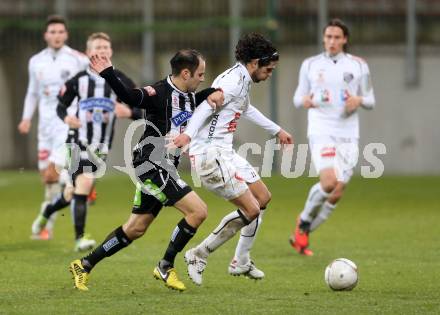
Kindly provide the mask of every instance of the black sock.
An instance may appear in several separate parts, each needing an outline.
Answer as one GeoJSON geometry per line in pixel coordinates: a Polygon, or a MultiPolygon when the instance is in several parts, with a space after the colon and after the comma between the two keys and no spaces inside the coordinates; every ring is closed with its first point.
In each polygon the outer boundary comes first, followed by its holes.
{"type": "Polygon", "coordinates": [[[87,195],[83,195],[75,194],[74,193],[71,205],[73,212],[74,223],[75,231],[75,239],[79,239],[79,238],[83,237],[84,233],[86,217],[87,213],[87,195]]]}
{"type": "Polygon", "coordinates": [[[82,262],[84,269],[88,272],[99,262],[106,257],[109,257],[127,246],[132,242],[123,231],[122,226],[120,226],[108,235],[104,241],[89,254],[82,258],[82,262]]]}
{"type": "Polygon", "coordinates": [[[311,223],[307,221],[300,220],[299,229],[307,233],[309,233],[310,229],[311,223]]]}
{"type": "Polygon", "coordinates": [[[62,209],[68,205],[70,204],[70,202],[65,200],[63,192],[61,192],[56,198],[52,203],[48,204],[44,210],[43,212],[43,216],[47,219],[49,219],[52,214],[62,209]]]}
{"type": "MultiPolygon", "coordinates": [[[[163,258],[169,265],[170,268],[174,265],[174,261],[177,253],[181,252],[186,245],[194,235],[196,233],[197,229],[191,226],[186,222],[184,217],[178,224],[174,230],[172,234],[170,242],[163,258]]],[[[161,261],[161,268],[163,265],[161,261]]]]}

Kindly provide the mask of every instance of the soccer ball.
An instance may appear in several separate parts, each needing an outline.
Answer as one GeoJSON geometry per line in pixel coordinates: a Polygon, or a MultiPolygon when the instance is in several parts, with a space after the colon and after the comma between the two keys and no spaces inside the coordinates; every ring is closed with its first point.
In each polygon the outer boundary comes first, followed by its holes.
{"type": "Polygon", "coordinates": [[[326,267],[325,272],[325,281],[329,287],[333,290],[338,291],[344,290],[348,291],[354,289],[358,282],[358,274],[357,267],[355,263],[347,259],[343,258],[338,258],[333,261],[326,267]]]}

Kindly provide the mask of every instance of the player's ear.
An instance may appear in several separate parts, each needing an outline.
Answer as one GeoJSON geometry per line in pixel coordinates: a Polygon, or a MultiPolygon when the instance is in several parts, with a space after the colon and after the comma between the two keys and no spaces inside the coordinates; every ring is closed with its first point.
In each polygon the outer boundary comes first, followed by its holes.
{"type": "Polygon", "coordinates": [[[184,69],[181,71],[181,75],[184,80],[188,80],[191,76],[191,74],[189,70],[190,69],[184,69]]]}
{"type": "Polygon", "coordinates": [[[259,66],[259,59],[252,59],[251,62],[250,62],[253,69],[257,69],[259,66]]]}

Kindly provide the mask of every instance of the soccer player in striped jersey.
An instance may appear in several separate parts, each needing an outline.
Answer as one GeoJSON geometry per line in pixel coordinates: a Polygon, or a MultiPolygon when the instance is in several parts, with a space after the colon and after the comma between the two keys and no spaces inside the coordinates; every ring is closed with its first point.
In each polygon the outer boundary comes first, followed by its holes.
{"type": "Polygon", "coordinates": [[[317,229],[322,223],[326,221],[343,195],[344,190],[352,174],[358,158],[359,121],[358,108],[372,109],[375,105],[375,99],[368,66],[365,60],[347,53],[346,49],[348,44],[349,31],[346,25],[339,19],[329,21],[323,32],[323,40],[325,52],[307,59],[302,64],[299,75],[299,83],[293,98],[294,106],[308,109],[308,136],[313,162],[319,174],[319,181],[311,188],[303,210],[297,220],[295,229],[290,238],[290,243],[298,253],[309,256],[314,255],[309,246],[309,234],[317,229]]]}
{"type": "MultiPolygon", "coordinates": [[[[29,133],[31,126],[31,121],[36,108],[38,107],[38,166],[45,188],[45,197],[41,209],[56,196],[60,191],[59,175],[55,167],[60,168],[65,167],[65,157],[63,149],[68,129],[67,125],[56,117],[57,96],[60,89],[66,81],[80,71],[85,70],[89,62],[85,55],[69,47],[65,43],[68,38],[67,28],[65,19],[60,16],[53,15],[48,17],[44,37],[47,47],[29,59],[29,81],[25,99],[22,119],[18,127],[19,132],[23,134],[29,133]]],[[[30,236],[34,239],[41,239],[46,240],[52,238],[54,217],[53,215],[47,226],[40,234],[30,236]]]]}
{"type": "Polygon", "coordinates": [[[89,274],[100,261],[117,253],[145,234],[151,224],[164,206],[173,206],[184,215],[173,231],[163,257],[154,269],[153,274],[156,279],[163,281],[168,288],[182,291],[186,289],[184,283],[180,280],[174,267],[175,258],[192,238],[207,216],[207,206],[199,196],[180,177],[177,171],[181,152],[167,149],[165,145],[169,138],[184,131],[195,107],[206,100],[212,107],[223,104],[223,92],[210,88],[195,93],[200,83],[204,81],[205,69],[205,59],[198,51],[191,49],[181,49],[170,60],[172,73],[164,79],[144,88],[130,89],[117,77],[109,58],[102,58],[98,56],[92,56],[91,65],[110,85],[123,101],[131,106],[145,109],[145,130],[133,152],[134,179],[136,182],[136,190],[131,214],[126,222],[108,234],[105,240],[86,256],[71,262],[70,270],[74,277],[74,286],[80,290],[88,290],[87,283],[89,274]]]}
{"type": "MultiPolygon", "coordinates": [[[[42,213],[35,219],[32,228],[34,234],[38,234],[45,226],[47,222],[54,213],[71,204],[74,222],[75,238],[75,251],[84,251],[92,248],[97,243],[84,233],[87,213],[87,197],[94,186],[94,179],[90,173],[97,171],[99,164],[104,162],[112,143],[115,122],[117,118],[125,117],[134,119],[141,118],[141,113],[132,111],[125,105],[119,103],[116,94],[104,80],[90,68],[80,72],[67,82],[60,92],[57,110],[58,115],[70,128],[67,139],[70,155],[69,173],[74,187],[67,185],[63,192],[58,195],[51,203],[46,205],[42,213]],[[76,104],[77,100],[77,109],[75,114],[71,115],[66,112],[71,105],[76,104]]],[[[92,33],[87,40],[87,54],[111,57],[112,51],[110,37],[104,33],[92,33]]],[[[120,71],[115,70],[119,79],[125,82],[127,86],[134,87],[134,83],[120,71]]]]}

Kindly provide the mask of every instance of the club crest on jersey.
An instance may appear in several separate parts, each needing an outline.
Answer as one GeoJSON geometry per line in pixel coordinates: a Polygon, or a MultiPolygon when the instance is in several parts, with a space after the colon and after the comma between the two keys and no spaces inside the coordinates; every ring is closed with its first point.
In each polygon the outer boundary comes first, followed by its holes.
{"type": "Polygon", "coordinates": [[[346,83],[350,83],[354,78],[354,75],[353,74],[348,72],[344,72],[343,74],[343,78],[346,83]]]}
{"type": "Polygon", "coordinates": [[[192,115],[192,113],[187,111],[183,111],[172,117],[172,121],[175,126],[177,127],[179,126],[190,119],[192,115]]]}
{"type": "Polygon", "coordinates": [[[103,119],[103,116],[101,111],[96,111],[98,112],[94,112],[92,116],[93,122],[98,123],[102,123],[103,119]]]}

